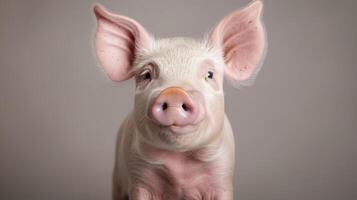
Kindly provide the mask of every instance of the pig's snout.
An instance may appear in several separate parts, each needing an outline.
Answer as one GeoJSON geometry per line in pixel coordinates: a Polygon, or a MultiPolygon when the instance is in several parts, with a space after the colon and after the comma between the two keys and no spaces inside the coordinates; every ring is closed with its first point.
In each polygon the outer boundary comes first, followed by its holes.
{"type": "Polygon", "coordinates": [[[198,114],[198,109],[189,93],[183,89],[179,87],[170,87],[163,90],[155,100],[153,101],[151,109],[151,115],[156,122],[161,125],[166,126],[184,126],[189,125],[194,123],[197,118],[198,114]]]}

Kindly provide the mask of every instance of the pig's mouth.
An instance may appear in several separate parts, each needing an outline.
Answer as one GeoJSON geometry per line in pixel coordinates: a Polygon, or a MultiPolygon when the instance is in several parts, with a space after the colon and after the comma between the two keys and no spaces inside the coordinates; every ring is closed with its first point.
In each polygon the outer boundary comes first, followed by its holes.
{"type": "Polygon", "coordinates": [[[197,120],[189,124],[183,125],[178,124],[174,123],[169,125],[161,125],[161,127],[167,130],[173,134],[177,136],[184,135],[196,132],[199,128],[201,124],[204,120],[204,116],[200,116],[197,120]]]}
{"type": "Polygon", "coordinates": [[[198,125],[188,125],[184,126],[174,125],[170,125],[172,126],[168,126],[169,131],[175,134],[179,134],[181,135],[191,133],[197,131],[198,127],[198,125]]]}

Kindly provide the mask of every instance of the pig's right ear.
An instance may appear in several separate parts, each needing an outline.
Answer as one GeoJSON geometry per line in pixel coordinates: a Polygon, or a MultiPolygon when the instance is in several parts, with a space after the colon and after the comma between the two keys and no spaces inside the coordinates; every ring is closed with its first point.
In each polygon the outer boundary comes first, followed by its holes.
{"type": "Polygon", "coordinates": [[[216,47],[222,51],[226,64],[225,73],[229,78],[240,85],[250,85],[253,81],[259,70],[264,56],[264,51],[266,47],[265,32],[261,20],[261,15],[263,7],[263,3],[259,0],[255,0],[250,5],[223,18],[214,29],[211,34],[209,40],[209,44],[214,47],[216,47]]]}
{"type": "Polygon", "coordinates": [[[94,5],[94,12],[97,20],[97,24],[94,41],[96,55],[101,66],[105,71],[111,80],[116,81],[121,81],[129,79],[133,76],[132,65],[138,49],[144,49],[148,48],[153,40],[142,26],[134,20],[124,16],[113,14],[100,5],[94,5]]]}

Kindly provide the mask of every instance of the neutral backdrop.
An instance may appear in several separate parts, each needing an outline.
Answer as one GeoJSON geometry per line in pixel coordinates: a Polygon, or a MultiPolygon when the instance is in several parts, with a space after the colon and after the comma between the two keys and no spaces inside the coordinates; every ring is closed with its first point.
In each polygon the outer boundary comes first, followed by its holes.
{"type": "MultiPolygon", "coordinates": [[[[232,122],[235,132],[237,148],[237,165],[235,199],[244,200],[357,200],[357,68],[356,64],[357,50],[357,0],[265,0],[264,21],[266,25],[269,46],[265,63],[254,86],[239,91],[228,84],[225,85],[226,111],[232,122]]],[[[134,82],[112,83],[97,66],[91,46],[95,22],[91,9],[93,1],[45,0],[0,0],[0,200],[87,200],[110,199],[111,177],[113,164],[116,133],[121,122],[133,106],[134,82]]],[[[199,38],[226,14],[247,4],[248,0],[222,0],[218,1],[196,0],[186,1],[148,0],[107,0],[100,2],[113,11],[132,17],[138,21],[157,37],[187,36],[199,38]]]]}

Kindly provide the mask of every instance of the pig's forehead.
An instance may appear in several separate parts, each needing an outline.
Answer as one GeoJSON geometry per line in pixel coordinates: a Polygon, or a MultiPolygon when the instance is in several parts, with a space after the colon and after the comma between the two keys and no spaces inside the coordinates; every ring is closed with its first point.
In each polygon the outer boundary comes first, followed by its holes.
{"type": "Polygon", "coordinates": [[[163,39],[160,39],[155,42],[151,49],[151,50],[153,54],[158,53],[162,53],[169,52],[176,53],[184,55],[185,54],[189,54],[201,51],[201,52],[206,50],[205,45],[205,43],[200,41],[189,38],[167,38],[163,39]]]}
{"type": "MultiPolygon", "coordinates": [[[[151,48],[141,53],[141,55],[139,58],[138,63],[144,64],[150,62],[154,62],[159,65],[160,69],[164,71],[168,70],[171,71],[179,68],[182,70],[188,68],[184,71],[192,71],[192,67],[194,67],[199,64],[199,63],[208,59],[219,62],[216,57],[218,57],[215,53],[207,48],[205,41],[198,41],[193,39],[187,38],[168,38],[166,39],[162,39],[155,41],[151,48]]],[[[140,68],[140,64],[136,66],[140,68]]]]}

